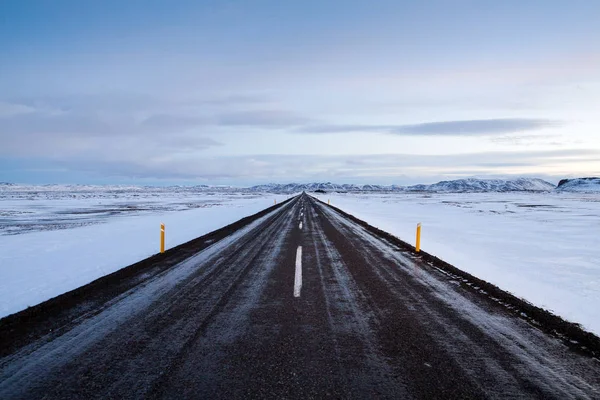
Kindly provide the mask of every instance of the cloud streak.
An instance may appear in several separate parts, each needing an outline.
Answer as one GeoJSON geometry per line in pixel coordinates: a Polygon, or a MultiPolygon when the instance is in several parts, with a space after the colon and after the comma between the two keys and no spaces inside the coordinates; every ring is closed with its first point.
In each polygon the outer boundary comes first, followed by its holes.
{"type": "Polygon", "coordinates": [[[288,111],[276,110],[262,110],[258,111],[248,111],[227,113],[217,116],[215,121],[217,125],[226,126],[246,126],[269,128],[291,128],[297,126],[302,126],[314,121],[311,119],[288,111]]]}
{"type": "Polygon", "coordinates": [[[209,122],[207,118],[184,115],[168,114],[154,114],[142,121],[139,128],[146,129],[171,130],[184,130],[198,126],[205,125],[209,122]]]}
{"type": "Polygon", "coordinates": [[[500,118],[496,119],[464,120],[431,122],[416,124],[384,125],[338,125],[332,124],[304,126],[295,130],[300,133],[322,134],[335,133],[364,132],[373,132],[400,135],[448,136],[490,136],[549,128],[561,126],[563,122],[546,119],[518,118],[500,118]]]}

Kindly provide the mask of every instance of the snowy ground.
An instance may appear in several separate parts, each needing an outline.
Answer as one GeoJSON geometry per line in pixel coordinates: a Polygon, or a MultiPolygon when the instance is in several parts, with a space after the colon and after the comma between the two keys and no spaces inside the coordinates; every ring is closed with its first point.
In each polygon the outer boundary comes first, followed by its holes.
{"type": "Polygon", "coordinates": [[[289,197],[285,195],[242,194],[233,192],[180,190],[125,188],[113,190],[56,187],[52,188],[4,188],[0,193],[0,318],[78,287],[158,252],[159,248],[159,227],[161,222],[166,223],[166,247],[170,248],[202,235],[273,205],[274,200],[281,201],[289,197]]]}
{"type": "Polygon", "coordinates": [[[600,334],[600,194],[563,194],[549,193],[533,194],[487,193],[483,194],[324,194],[317,196],[323,201],[330,199],[332,204],[414,245],[416,224],[422,222],[422,248],[463,270],[497,285],[503,289],[574,322],[580,323],[587,330],[600,334]]]}

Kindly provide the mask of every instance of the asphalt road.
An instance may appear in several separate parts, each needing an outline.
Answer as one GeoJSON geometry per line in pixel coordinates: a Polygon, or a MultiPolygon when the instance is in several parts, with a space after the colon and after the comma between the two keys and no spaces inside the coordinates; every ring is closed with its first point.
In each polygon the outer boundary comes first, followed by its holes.
{"type": "Polygon", "coordinates": [[[174,266],[139,279],[139,283],[92,310],[80,315],[57,329],[32,338],[0,358],[0,398],[104,398],[216,398],[393,398],[397,399],[510,398],[566,399],[600,398],[600,364],[595,359],[578,354],[521,319],[515,318],[480,296],[464,290],[454,279],[433,268],[428,268],[412,253],[394,246],[304,194],[174,266]]]}

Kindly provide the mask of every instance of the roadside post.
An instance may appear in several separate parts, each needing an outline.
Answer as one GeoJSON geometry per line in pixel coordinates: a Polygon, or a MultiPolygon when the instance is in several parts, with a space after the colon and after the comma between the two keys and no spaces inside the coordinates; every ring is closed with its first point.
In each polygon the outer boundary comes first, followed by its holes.
{"type": "Polygon", "coordinates": [[[164,253],[165,251],[165,224],[163,223],[161,223],[160,242],[160,253],[164,253]]]}
{"type": "Polygon", "coordinates": [[[420,252],[421,233],[421,223],[419,223],[417,224],[416,237],[416,251],[417,253],[420,252]]]}
{"type": "Polygon", "coordinates": [[[330,199],[328,199],[328,205],[330,205],[330,199]]]}

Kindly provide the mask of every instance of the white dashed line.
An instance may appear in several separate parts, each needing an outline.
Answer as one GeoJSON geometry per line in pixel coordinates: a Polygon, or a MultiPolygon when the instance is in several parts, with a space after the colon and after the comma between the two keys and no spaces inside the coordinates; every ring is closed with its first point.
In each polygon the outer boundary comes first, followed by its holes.
{"type": "Polygon", "coordinates": [[[295,268],[294,291],[293,293],[294,297],[300,297],[300,295],[302,284],[302,246],[298,246],[296,256],[295,268]]]}

